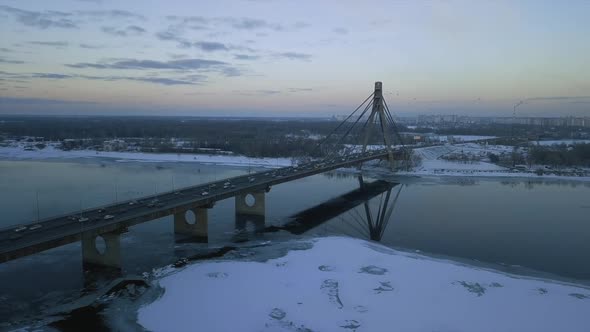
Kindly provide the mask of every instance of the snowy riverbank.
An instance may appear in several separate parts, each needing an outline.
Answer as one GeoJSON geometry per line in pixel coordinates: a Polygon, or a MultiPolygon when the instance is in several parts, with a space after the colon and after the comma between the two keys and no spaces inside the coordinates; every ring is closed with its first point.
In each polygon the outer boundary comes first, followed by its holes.
{"type": "Polygon", "coordinates": [[[158,280],[164,291],[160,298],[138,309],[138,323],[151,331],[192,331],[196,326],[205,331],[383,331],[536,331],[586,331],[590,323],[590,289],[555,281],[521,277],[420,255],[396,251],[380,245],[360,240],[338,237],[314,239],[312,249],[290,251],[286,256],[262,262],[246,261],[211,261],[189,265],[158,280]]]}
{"type": "Polygon", "coordinates": [[[229,155],[185,154],[163,153],[121,152],[85,150],[72,150],[66,151],[58,149],[55,145],[47,145],[44,149],[26,150],[24,146],[20,145],[10,146],[0,147],[0,159],[19,160],[44,160],[67,159],[94,158],[106,158],[113,159],[120,162],[191,162],[205,164],[210,164],[232,166],[248,166],[277,167],[290,166],[292,163],[290,158],[251,158],[243,156],[229,155]]]}
{"type": "MultiPolygon", "coordinates": [[[[590,176],[567,176],[548,173],[538,176],[533,169],[526,171],[516,171],[485,161],[489,152],[498,155],[511,153],[512,148],[508,146],[494,145],[489,145],[478,143],[464,143],[452,145],[448,144],[414,149],[416,155],[420,157],[421,161],[420,165],[409,171],[398,171],[395,175],[422,176],[447,176],[504,177],[514,177],[553,178],[567,180],[573,180],[590,181],[590,176]],[[481,160],[467,163],[446,160],[442,157],[455,153],[467,154],[478,158],[481,160]]],[[[155,153],[102,151],[86,150],[73,150],[65,151],[57,148],[57,143],[50,143],[43,149],[26,150],[26,144],[16,144],[0,147],[0,160],[63,160],[107,158],[119,162],[181,162],[231,166],[252,166],[274,168],[278,167],[291,166],[293,161],[289,158],[253,158],[235,155],[155,153]]],[[[368,146],[369,149],[383,149],[382,145],[368,146]]],[[[387,168],[379,167],[375,169],[389,172],[387,168]]],[[[587,174],[590,170],[585,170],[587,174]]]]}
{"type": "Polygon", "coordinates": [[[512,151],[512,147],[500,145],[489,145],[477,143],[462,143],[464,144],[446,145],[441,145],[414,149],[414,153],[420,158],[420,165],[409,171],[400,171],[395,174],[399,175],[426,176],[450,176],[473,177],[506,177],[529,178],[574,180],[583,181],[590,181],[590,169],[584,169],[580,168],[576,171],[572,169],[550,170],[541,165],[533,165],[530,169],[520,170],[514,170],[494,164],[488,161],[488,154],[503,155],[509,155],[512,151]],[[466,162],[447,160],[444,157],[453,154],[457,154],[466,155],[472,157],[476,161],[466,162]],[[544,174],[538,175],[535,171],[542,168],[544,174]],[[568,173],[573,175],[558,175],[557,172],[568,173]],[[586,174],[584,177],[576,174],[586,174]]]}

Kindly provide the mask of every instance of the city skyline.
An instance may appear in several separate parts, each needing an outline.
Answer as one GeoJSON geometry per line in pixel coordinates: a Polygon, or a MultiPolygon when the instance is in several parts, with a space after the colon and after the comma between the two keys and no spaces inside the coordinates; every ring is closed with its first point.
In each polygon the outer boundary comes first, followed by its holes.
{"type": "Polygon", "coordinates": [[[160,2],[93,0],[65,0],[46,2],[4,0],[0,2],[0,26],[3,32],[0,49],[0,114],[101,114],[283,116],[324,116],[347,113],[371,93],[374,81],[383,81],[385,97],[396,114],[442,113],[480,116],[511,115],[519,100],[518,114],[522,116],[587,116],[590,112],[590,72],[586,62],[590,55],[590,45],[586,40],[590,25],[586,18],[590,12],[590,2],[572,1],[565,5],[547,1],[493,2],[444,1],[434,2],[377,1],[369,3],[348,2],[224,1],[198,3],[184,0],[160,2]]]}

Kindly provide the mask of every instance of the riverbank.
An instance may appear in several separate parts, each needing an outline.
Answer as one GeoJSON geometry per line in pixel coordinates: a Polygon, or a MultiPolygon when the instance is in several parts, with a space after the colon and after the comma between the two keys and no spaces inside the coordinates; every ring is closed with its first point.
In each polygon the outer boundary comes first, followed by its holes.
{"type": "MultiPolygon", "coordinates": [[[[534,165],[528,169],[519,170],[503,167],[485,160],[490,152],[499,155],[511,153],[512,148],[508,146],[473,143],[463,143],[454,145],[441,145],[414,149],[415,153],[419,158],[419,164],[410,170],[396,171],[395,176],[413,176],[430,177],[435,176],[521,178],[555,179],[579,181],[590,181],[590,168],[574,168],[550,169],[542,165],[534,165]],[[462,162],[447,160],[443,157],[455,153],[465,154],[480,159],[468,162],[462,162]]],[[[294,165],[291,158],[254,158],[236,155],[193,154],[155,153],[83,150],[71,150],[65,151],[58,148],[58,143],[50,143],[43,149],[27,150],[25,144],[20,144],[0,147],[0,159],[11,160],[45,160],[108,159],[118,162],[143,162],[156,163],[177,162],[242,167],[255,167],[276,168],[294,165]]],[[[380,167],[375,163],[368,163],[369,167],[364,168],[381,174],[390,172],[387,167],[380,167]]],[[[372,146],[374,150],[383,146],[372,146]]],[[[350,169],[352,173],[357,169],[350,169]]]]}
{"type": "Polygon", "coordinates": [[[56,144],[48,144],[45,148],[41,149],[27,150],[24,145],[7,146],[0,147],[0,159],[15,160],[48,160],[71,159],[106,158],[121,162],[181,162],[207,164],[229,166],[255,166],[273,168],[291,166],[292,162],[290,158],[253,158],[236,155],[194,154],[154,153],[132,152],[100,151],[90,150],[73,150],[65,151],[57,148],[56,144]]]}

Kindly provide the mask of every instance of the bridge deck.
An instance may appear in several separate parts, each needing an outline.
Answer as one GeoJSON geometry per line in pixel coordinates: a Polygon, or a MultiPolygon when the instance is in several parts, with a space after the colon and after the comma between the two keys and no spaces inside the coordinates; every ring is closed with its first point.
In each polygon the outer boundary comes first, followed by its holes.
{"type": "Polygon", "coordinates": [[[172,192],[167,192],[118,203],[45,219],[41,221],[0,229],[0,263],[36,253],[80,240],[82,233],[91,232],[99,234],[123,230],[130,226],[176,213],[185,211],[190,208],[211,206],[217,201],[243,194],[267,189],[271,186],[340,168],[354,165],[371,160],[387,157],[387,150],[377,150],[303,164],[297,167],[286,167],[240,176],[199,185],[182,188],[172,192]],[[105,215],[112,215],[113,219],[105,220],[105,215]],[[80,223],[79,217],[89,219],[80,223]],[[29,229],[35,225],[42,226],[35,229],[29,229]],[[27,228],[17,232],[18,228],[27,228]],[[223,185],[229,181],[228,187],[223,185]]]}

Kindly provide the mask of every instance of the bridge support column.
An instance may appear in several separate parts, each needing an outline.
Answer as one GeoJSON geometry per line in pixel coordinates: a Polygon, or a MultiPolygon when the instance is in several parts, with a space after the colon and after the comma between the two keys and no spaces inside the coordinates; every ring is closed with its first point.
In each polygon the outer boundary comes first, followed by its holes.
{"type": "Polygon", "coordinates": [[[265,216],[265,191],[256,192],[244,194],[240,194],[235,197],[235,209],[236,215],[244,215],[265,216]],[[253,201],[250,205],[247,200],[251,194],[253,201]]]}
{"type": "Polygon", "coordinates": [[[259,192],[255,192],[242,194],[235,196],[235,225],[237,233],[235,241],[240,242],[243,240],[247,240],[248,229],[258,232],[264,229],[265,223],[265,194],[264,190],[259,192]],[[248,201],[253,198],[253,203],[248,201]],[[247,226],[251,225],[252,229],[247,226]],[[248,197],[250,194],[252,197],[248,197]]]}
{"type": "Polygon", "coordinates": [[[120,239],[122,231],[117,231],[113,232],[100,234],[88,232],[82,234],[82,253],[84,265],[93,265],[120,269],[122,260],[121,261],[120,239]],[[97,247],[97,240],[99,237],[103,239],[105,246],[103,251],[99,251],[97,247]]]}
{"type": "Polygon", "coordinates": [[[201,207],[188,210],[174,214],[174,232],[177,234],[189,235],[198,238],[199,240],[208,241],[208,208],[201,208],[201,207]],[[189,222],[187,215],[189,212],[193,213],[195,218],[194,223],[189,222]]]}

